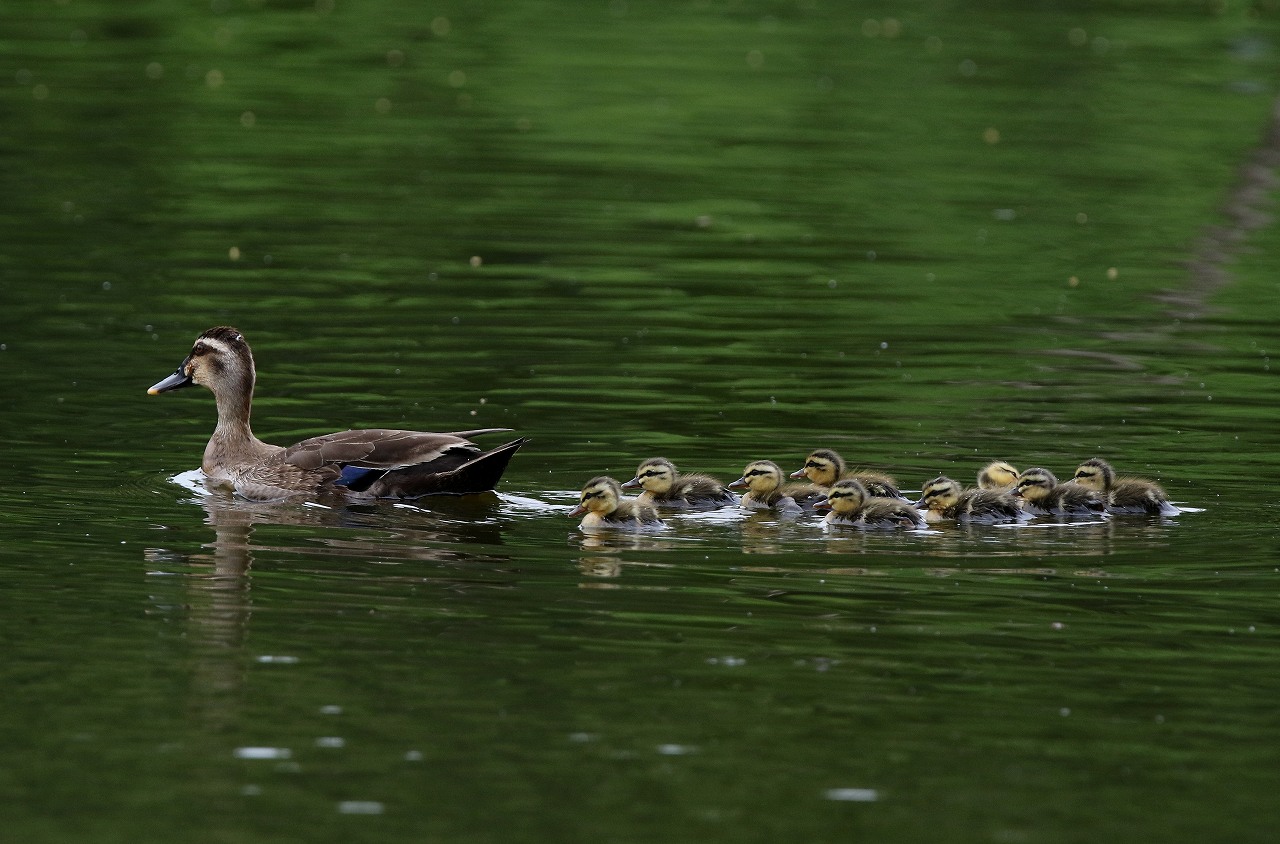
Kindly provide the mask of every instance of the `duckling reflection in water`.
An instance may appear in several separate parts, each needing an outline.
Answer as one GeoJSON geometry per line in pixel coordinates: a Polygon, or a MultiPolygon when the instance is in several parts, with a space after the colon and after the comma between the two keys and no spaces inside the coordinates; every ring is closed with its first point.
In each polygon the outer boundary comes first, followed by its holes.
{"type": "Polygon", "coordinates": [[[868,529],[916,529],[926,527],[926,521],[914,505],[898,500],[870,496],[864,485],[855,479],[845,479],[834,484],[828,492],[826,501],[818,504],[816,509],[829,511],[823,520],[826,526],[844,526],[868,529]]]}
{"type": "Polygon", "coordinates": [[[951,520],[983,524],[990,524],[1020,521],[1029,518],[1017,500],[1008,493],[987,489],[963,489],[959,483],[947,476],[941,476],[924,485],[921,497],[914,505],[923,510],[927,522],[951,520]]]}
{"type": "Polygon", "coordinates": [[[512,456],[525,441],[522,437],[485,452],[466,437],[510,430],[495,428],[445,433],[381,429],[351,430],[306,439],[287,448],[262,442],[250,430],[250,412],[256,377],[253,355],[242,334],[232,327],[219,326],[202,333],[176,371],[147,390],[153,396],[199,383],[214,394],[218,415],[217,425],[203,453],[202,470],[209,483],[230,488],[245,498],[262,501],[335,491],[351,499],[414,498],[431,494],[465,494],[493,490],[512,456]]]}
{"type": "Polygon", "coordinates": [[[811,482],[825,489],[829,488],[842,479],[854,479],[863,485],[870,496],[882,498],[908,500],[900,492],[894,479],[890,476],[879,472],[860,470],[850,471],[842,457],[832,449],[818,449],[809,454],[802,468],[791,474],[791,478],[807,477],[811,482]]]}
{"type": "Polygon", "coordinates": [[[799,513],[807,509],[813,509],[814,504],[824,496],[824,490],[811,483],[784,483],[784,473],[776,463],[768,460],[757,460],[746,465],[742,477],[728,484],[729,488],[749,490],[741,497],[741,508],[748,510],[771,510],[782,512],[799,513]]]}
{"type": "Polygon", "coordinates": [[[1073,480],[1080,485],[1096,492],[1105,498],[1108,512],[1116,514],[1177,516],[1182,511],[1169,501],[1163,489],[1156,483],[1145,479],[1126,477],[1117,477],[1113,468],[1107,461],[1099,458],[1092,458],[1081,464],[1076,471],[1073,480]]]}
{"type": "Polygon", "coordinates": [[[995,460],[978,472],[977,483],[979,489],[987,490],[1010,491],[1016,486],[1019,475],[1018,469],[1005,461],[995,460]]]}
{"type": "Polygon", "coordinates": [[[644,491],[637,498],[655,506],[687,509],[719,507],[739,503],[739,497],[727,489],[723,483],[708,475],[699,473],[681,474],[670,460],[662,457],[656,457],[643,461],[637,469],[635,477],[621,485],[623,489],[642,487],[644,491]]]}
{"type": "Polygon", "coordinates": [[[614,478],[601,476],[588,481],[581,491],[579,505],[569,512],[570,517],[583,517],[579,527],[585,530],[604,529],[635,531],[661,529],[665,526],[652,506],[640,499],[624,499],[621,486],[614,478]]]}
{"type": "Polygon", "coordinates": [[[1022,499],[1024,508],[1036,515],[1091,516],[1105,515],[1106,503],[1098,493],[1074,483],[1060,483],[1054,474],[1047,469],[1035,467],[1021,473],[1013,495],[1022,499]]]}

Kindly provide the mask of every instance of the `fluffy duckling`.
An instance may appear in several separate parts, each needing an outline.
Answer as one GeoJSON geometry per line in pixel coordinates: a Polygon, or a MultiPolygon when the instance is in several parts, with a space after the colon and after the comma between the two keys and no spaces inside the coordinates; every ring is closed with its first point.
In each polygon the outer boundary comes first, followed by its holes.
{"type": "Polygon", "coordinates": [[[1019,469],[1004,461],[997,460],[990,463],[980,471],[977,476],[978,488],[984,490],[1010,491],[1016,486],[1019,475],[1019,469]]]}
{"type": "Polygon", "coordinates": [[[1073,480],[1078,484],[1099,493],[1106,499],[1108,512],[1119,514],[1146,515],[1177,515],[1182,511],[1169,501],[1163,489],[1152,481],[1137,478],[1117,477],[1113,468],[1107,461],[1099,458],[1092,458],[1081,464],[1076,471],[1073,480]]]}
{"type": "Polygon", "coordinates": [[[698,473],[692,474],[681,474],[670,460],[662,457],[655,457],[641,462],[634,478],[621,485],[623,489],[642,487],[644,491],[637,498],[655,506],[679,508],[712,508],[738,503],[739,497],[727,489],[723,483],[708,475],[698,473]]]}
{"type": "Polygon", "coordinates": [[[749,490],[742,496],[740,503],[743,509],[789,511],[798,512],[805,509],[812,509],[814,504],[824,496],[824,490],[811,483],[784,483],[784,473],[776,463],[768,460],[751,461],[744,469],[742,477],[728,484],[729,488],[749,490]]]}
{"type": "Polygon", "coordinates": [[[655,509],[648,503],[640,500],[624,498],[621,486],[615,479],[605,476],[590,479],[581,492],[579,505],[569,512],[570,517],[583,517],[579,527],[586,529],[648,530],[665,527],[655,509]]]}
{"type": "Polygon", "coordinates": [[[851,478],[836,482],[829,490],[825,501],[818,504],[816,509],[829,511],[824,519],[824,524],[834,526],[849,526],[867,529],[914,529],[926,527],[926,520],[913,505],[902,501],[871,496],[865,486],[857,480],[851,478]]]}
{"type": "Polygon", "coordinates": [[[831,488],[837,481],[848,478],[859,481],[873,497],[907,500],[899,491],[895,480],[886,474],[862,470],[850,471],[842,457],[832,449],[818,449],[809,454],[802,468],[791,474],[791,478],[807,477],[812,483],[824,488],[831,488]]]}
{"type": "Polygon", "coordinates": [[[1024,507],[1033,514],[1040,515],[1095,516],[1105,514],[1107,504],[1098,493],[1074,483],[1059,483],[1055,475],[1047,469],[1037,467],[1022,471],[1013,495],[1022,499],[1024,507]]]}
{"type": "Polygon", "coordinates": [[[989,489],[963,489],[959,483],[945,476],[941,476],[929,482],[923,487],[921,497],[914,505],[923,510],[926,521],[956,520],[988,524],[1018,521],[1029,517],[1020,504],[1010,493],[989,489]]]}

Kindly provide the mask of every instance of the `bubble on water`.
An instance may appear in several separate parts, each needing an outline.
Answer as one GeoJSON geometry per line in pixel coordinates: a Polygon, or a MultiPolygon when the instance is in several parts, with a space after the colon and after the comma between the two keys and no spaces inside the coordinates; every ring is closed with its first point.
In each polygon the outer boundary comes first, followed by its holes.
{"type": "Polygon", "coordinates": [[[292,754],[290,749],[286,748],[251,746],[235,748],[234,755],[238,759],[259,760],[281,760],[291,758],[292,754]]]}
{"type": "Polygon", "coordinates": [[[847,802],[875,802],[880,798],[877,789],[861,788],[833,788],[825,791],[824,796],[829,800],[847,802]]]}

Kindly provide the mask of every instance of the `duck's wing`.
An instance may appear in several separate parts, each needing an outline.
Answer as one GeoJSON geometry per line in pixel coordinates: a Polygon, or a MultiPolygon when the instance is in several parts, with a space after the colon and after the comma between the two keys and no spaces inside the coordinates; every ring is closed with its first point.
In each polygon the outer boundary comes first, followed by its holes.
{"type": "Polygon", "coordinates": [[[387,429],[358,429],[310,438],[287,448],[281,456],[282,462],[310,471],[331,467],[355,466],[360,468],[393,470],[411,466],[438,465],[437,471],[454,469],[481,453],[481,448],[458,434],[408,431],[387,429]]]}

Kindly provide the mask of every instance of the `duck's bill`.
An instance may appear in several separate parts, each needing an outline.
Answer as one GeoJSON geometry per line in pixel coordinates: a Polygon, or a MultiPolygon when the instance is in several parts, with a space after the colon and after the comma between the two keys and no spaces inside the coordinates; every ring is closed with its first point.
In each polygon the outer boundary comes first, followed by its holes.
{"type": "Polygon", "coordinates": [[[827,499],[822,499],[813,503],[812,507],[816,511],[823,512],[832,511],[832,507],[827,499]]]}
{"type": "Polygon", "coordinates": [[[181,368],[172,374],[150,387],[147,391],[149,395],[156,395],[189,386],[193,383],[190,377],[185,374],[181,368]]]}
{"type": "Polygon", "coordinates": [[[806,472],[804,468],[802,468],[794,472],[788,476],[793,479],[797,479],[806,477],[806,472]]]}
{"type": "Polygon", "coordinates": [[[584,515],[587,513],[587,509],[584,505],[579,505],[572,510],[568,513],[568,517],[579,517],[584,515]]]}
{"type": "Polygon", "coordinates": [[[748,485],[746,478],[742,477],[725,485],[731,489],[745,489],[748,485]]]}
{"type": "Polygon", "coordinates": [[[625,489],[632,489],[640,486],[641,482],[639,477],[635,477],[623,483],[620,486],[625,489]]]}
{"type": "Polygon", "coordinates": [[[914,501],[911,506],[917,509],[923,510],[928,509],[928,505],[923,497],[918,500],[914,501]]]}

